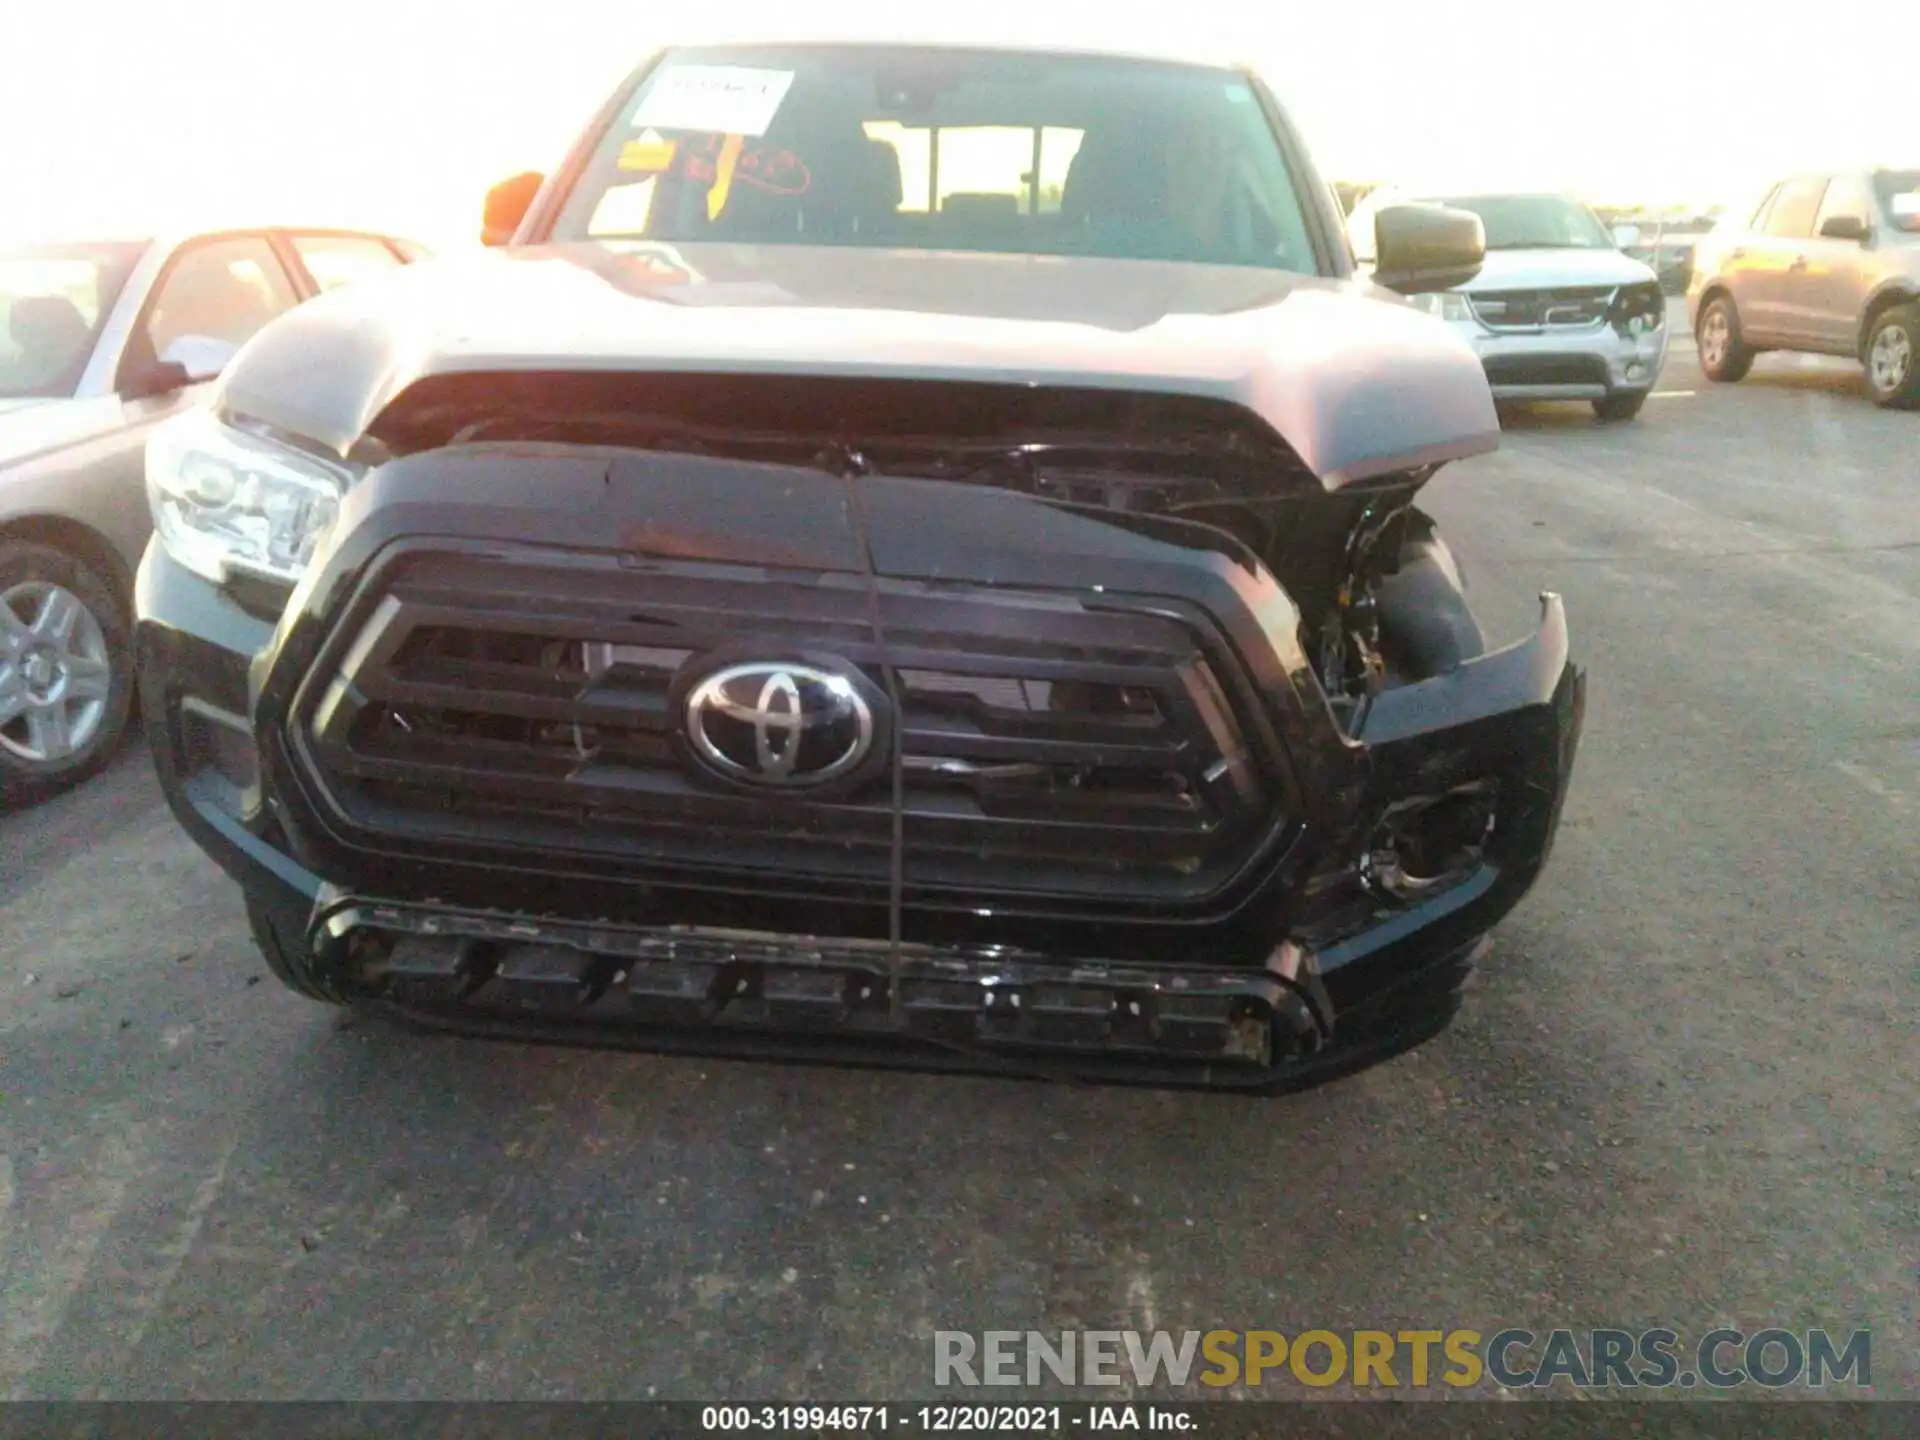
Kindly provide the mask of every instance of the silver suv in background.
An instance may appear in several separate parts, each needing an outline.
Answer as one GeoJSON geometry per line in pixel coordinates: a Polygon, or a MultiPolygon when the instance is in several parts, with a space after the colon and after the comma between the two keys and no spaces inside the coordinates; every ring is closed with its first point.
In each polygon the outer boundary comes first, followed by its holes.
{"type": "Polygon", "coordinates": [[[1848,357],[1864,364],[1869,394],[1882,407],[1907,409],[1920,401],[1920,169],[1880,169],[1795,176],[1775,184],[1758,206],[1737,209],[1698,247],[1687,299],[1703,372],[1714,382],[1737,382],[1747,374],[1757,354],[1773,349],[1848,357]]]}
{"type": "Polygon", "coordinates": [[[1453,290],[1422,296],[1415,301],[1457,328],[1479,354],[1496,400],[1588,400],[1602,421],[1624,421],[1636,417],[1659,374],[1666,355],[1665,299],[1659,279],[1648,265],[1623,253],[1606,225],[1580,200],[1553,194],[1430,195],[1380,190],[1358,203],[1349,220],[1349,237],[1359,263],[1371,267],[1375,251],[1375,216],[1387,204],[1433,204],[1472,212],[1481,218],[1486,238],[1486,260],[1476,279],[1453,290]]]}

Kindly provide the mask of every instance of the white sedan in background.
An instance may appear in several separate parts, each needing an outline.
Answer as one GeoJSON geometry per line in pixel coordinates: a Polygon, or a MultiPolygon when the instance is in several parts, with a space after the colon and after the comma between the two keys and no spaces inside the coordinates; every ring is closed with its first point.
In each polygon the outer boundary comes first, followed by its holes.
{"type": "Polygon", "coordinates": [[[29,800],[80,780],[107,762],[125,727],[132,703],[131,604],[133,576],[152,529],[142,463],[146,433],[153,424],[193,402],[243,344],[268,322],[322,291],[408,263],[427,253],[418,243],[361,231],[265,227],[168,236],[0,247],[0,802],[29,800]]]}

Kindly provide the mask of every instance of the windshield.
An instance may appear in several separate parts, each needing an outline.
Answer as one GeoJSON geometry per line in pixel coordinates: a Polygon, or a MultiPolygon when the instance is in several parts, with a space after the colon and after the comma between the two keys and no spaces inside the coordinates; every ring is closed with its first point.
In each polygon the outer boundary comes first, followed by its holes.
{"type": "Polygon", "coordinates": [[[1316,273],[1318,266],[1297,188],[1258,96],[1245,78],[1228,70],[1101,58],[924,49],[778,47],[672,52],[625,103],[560,214],[553,237],[858,246],[1210,262],[1316,273]]]}
{"type": "Polygon", "coordinates": [[[1434,203],[1473,212],[1482,219],[1488,251],[1545,248],[1616,249],[1612,235],[1583,203],[1557,196],[1468,196],[1437,199],[1434,203]]]}
{"type": "Polygon", "coordinates": [[[1873,177],[1875,188],[1881,203],[1895,227],[1906,233],[1920,234],[1920,170],[1879,171],[1873,177]]]}
{"type": "Polygon", "coordinates": [[[0,398],[72,396],[102,326],[143,247],[137,244],[99,244],[0,249],[0,398]]]}

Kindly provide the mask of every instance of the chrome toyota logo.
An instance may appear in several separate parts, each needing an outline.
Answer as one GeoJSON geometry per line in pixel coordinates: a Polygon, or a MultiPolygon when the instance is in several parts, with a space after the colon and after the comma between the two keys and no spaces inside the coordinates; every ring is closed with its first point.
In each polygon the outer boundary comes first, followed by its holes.
{"type": "Polygon", "coordinates": [[[734,664],[704,677],[688,692],[685,704],[685,732],[696,754],[722,776],[771,787],[819,784],[851,772],[868,756],[876,740],[875,712],[852,677],[798,662],[734,664]]]}

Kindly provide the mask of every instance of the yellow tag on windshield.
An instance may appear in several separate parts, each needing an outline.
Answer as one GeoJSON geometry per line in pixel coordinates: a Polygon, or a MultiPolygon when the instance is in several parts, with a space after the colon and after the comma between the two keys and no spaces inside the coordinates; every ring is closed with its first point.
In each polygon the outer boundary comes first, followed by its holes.
{"type": "Polygon", "coordinates": [[[650,130],[641,136],[626,143],[618,155],[617,166],[621,171],[654,174],[663,172],[671,167],[676,153],[676,143],[650,130]]]}
{"type": "Polygon", "coordinates": [[[744,143],[744,137],[736,133],[726,136],[716,164],[715,180],[708,194],[707,210],[710,221],[717,220],[724,210],[730,195],[732,181],[744,143]]]}

